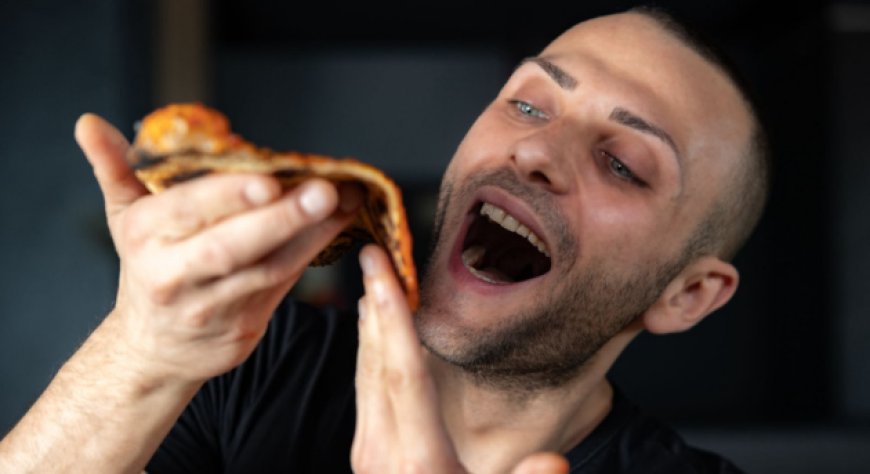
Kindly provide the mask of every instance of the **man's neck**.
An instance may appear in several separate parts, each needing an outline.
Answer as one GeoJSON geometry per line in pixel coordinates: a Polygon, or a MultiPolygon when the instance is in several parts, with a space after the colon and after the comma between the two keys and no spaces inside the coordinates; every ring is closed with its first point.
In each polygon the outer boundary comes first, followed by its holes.
{"type": "Polygon", "coordinates": [[[606,344],[586,365],[578,375],[561,386],[518,394],[501,390],[491,385],[483,384],[462,370],[434,356],[429,356],[429,363],[439,391],[439,399],[447,428],[462,462],[470,471],[476,473],[507,472],[524,457],[534,452],[549,451],[565,453],[586,438],[609,413],[612,405],[613,391],[605,376],[618,355],[637,332],[619,334],[606,344]]]}

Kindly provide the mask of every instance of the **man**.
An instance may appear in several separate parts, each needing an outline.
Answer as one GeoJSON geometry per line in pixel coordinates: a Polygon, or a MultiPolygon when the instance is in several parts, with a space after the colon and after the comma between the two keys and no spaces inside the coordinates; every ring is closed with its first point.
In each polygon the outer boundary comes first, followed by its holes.
{"type": "Polygon", "coordinates": [[[0,471],[154,471],[334,471],[348,468],[348,458],[357,472],[567,472],[569,462],[573,472],[737,472],[726,460],[688,447],[669,429],[637,412],[604,378],[617,356],[639,332],[668,333],[687,330],[730,299],[738,285],[738,272],[728,261],[746,239],[762,212],[768,176],[761,129],[750,105],[729,74],[664,15],[642,10],[594,19],[573,27],[519,67],[462,140],[445,174],[436,219],[436,244],[423,285],[421,310],[412,317],[383,251],[369,245],[360,254],[366,293],[359,304],[359,321],[282,300],[310,259],[348,223],[360,201],[357,191],[313,179],[283,196],[269,177],[244,175],[206,177],[148,196],[122,160],[127,144],[117,130],[90,114],[77,123],[76,136],[92,165],[105,197],[109,226],[122,263],[116,307],[60,372],[40,399],[0,445],[0,471]],[[353,344],[360,340],[355,366],[353,344]]]}

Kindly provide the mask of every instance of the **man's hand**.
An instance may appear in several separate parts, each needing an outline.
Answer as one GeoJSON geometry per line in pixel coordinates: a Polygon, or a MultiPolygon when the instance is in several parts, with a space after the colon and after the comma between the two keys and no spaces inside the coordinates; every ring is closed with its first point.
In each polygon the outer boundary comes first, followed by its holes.
{"type": "Polygon", "coordinates": [[[108,223],[121,263],[118,299],[113,316],[119,319],[120,336],[130,346],[132,355],[139,355],[156,378],[175,377],[189,381],[204,380],[237,366],[249,355],[265,331],[271,312],[303,272],[309,261],[348,224],[361,198],[352,188],[344,189],[341,198],[335,186],[323,180],[311,180],[282,196],[279,184],[272,177],[255,175],[218,175],[180,184],[157,195],[148,195],[124,161],[128,145],[118,131],[94,115],[84,115],[77,124],[76,137],[94,169],[105,198],[108,223]]]}
{"type": "Polygon", "coordinates": [[[309,261],[347,225],[362,199],[355,188],[338,189],[323,180],[311,180],[282,196],[278,182],[267,176],[233,175],[206,177],[178,185],[158,195],[149,195],[124,160],[129,145],[118,131],[95,115],[84,115],[76,124],[75,137],[89,160],[103,192],[110,231],[121,261],[119,288],[115,309],[62,368],[28,413],[0,443],[0,472],[140,472],[185,406],[205,380],[237,366],[250,354],[263,334],[274,307],[303,272],[309,261]]]}
{"type": "MultiPolygon", "coordinates": [[[[409,308],[386,254],[380,248],[370,245],[361,250],[360,259],[364,277],[365,295],[359,302],[359,347],[356,378],[357,422],[351,458],[354,471],[360,473],[467,473],[458,458],[440,412],[435,385],[423,358],[423,349],[416,334],[409,308]]],[[[527,457],[513,470],[514,474],[546,473],[563,474],[569,471],[564,457],[550,453],[539,453],[527,457]]]]}

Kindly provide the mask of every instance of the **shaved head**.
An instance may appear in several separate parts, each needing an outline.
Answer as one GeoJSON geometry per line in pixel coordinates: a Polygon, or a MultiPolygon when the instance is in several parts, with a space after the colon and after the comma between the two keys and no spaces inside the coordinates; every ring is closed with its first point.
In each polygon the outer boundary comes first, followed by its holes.
{"type": "Polygon", "coordinates": [[[731,82],[740,94],[751,118],[751,132],[746,143],[736,143],[732,152],[736,155],[735,165],[725,177],[726,183],[720,195],[687,243],[686,252],[690,259],[701,255],[712,254],[724,260],[731,260],[747,241],[760,219],[768,198],[772,167],[767,136],[756,107],[745,82],[725,56],[697,32],[680,22],[662,9],[644,6],[634,8],[628,11],[646,17],[711,63],[731,82]]]}

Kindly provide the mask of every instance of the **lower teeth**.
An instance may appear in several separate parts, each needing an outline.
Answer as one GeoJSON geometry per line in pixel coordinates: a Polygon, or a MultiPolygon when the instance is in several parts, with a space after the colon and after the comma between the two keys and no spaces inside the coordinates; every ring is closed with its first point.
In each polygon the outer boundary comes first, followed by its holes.
{"type": "Polygon", "coordinates": [[[490,268],[483,270],[478,270],[468,265],[467,267],[471,273],[480,279],[492,284],[497,284],[512,283],[512,280],[502,273],[497,270],[490,268]]]}
{"type": "Polygon", "coordinates": [[[489,283],[495,284],[512,282],[512,279],[498,270],[492,267],[485,269],[477,269],[476,266],[481,264],[483,258],[486,252],[485,247],[478,245],[470,247],[461,253],[461,257],[464,264],[471,273],[480,279],[489,283]]]}

